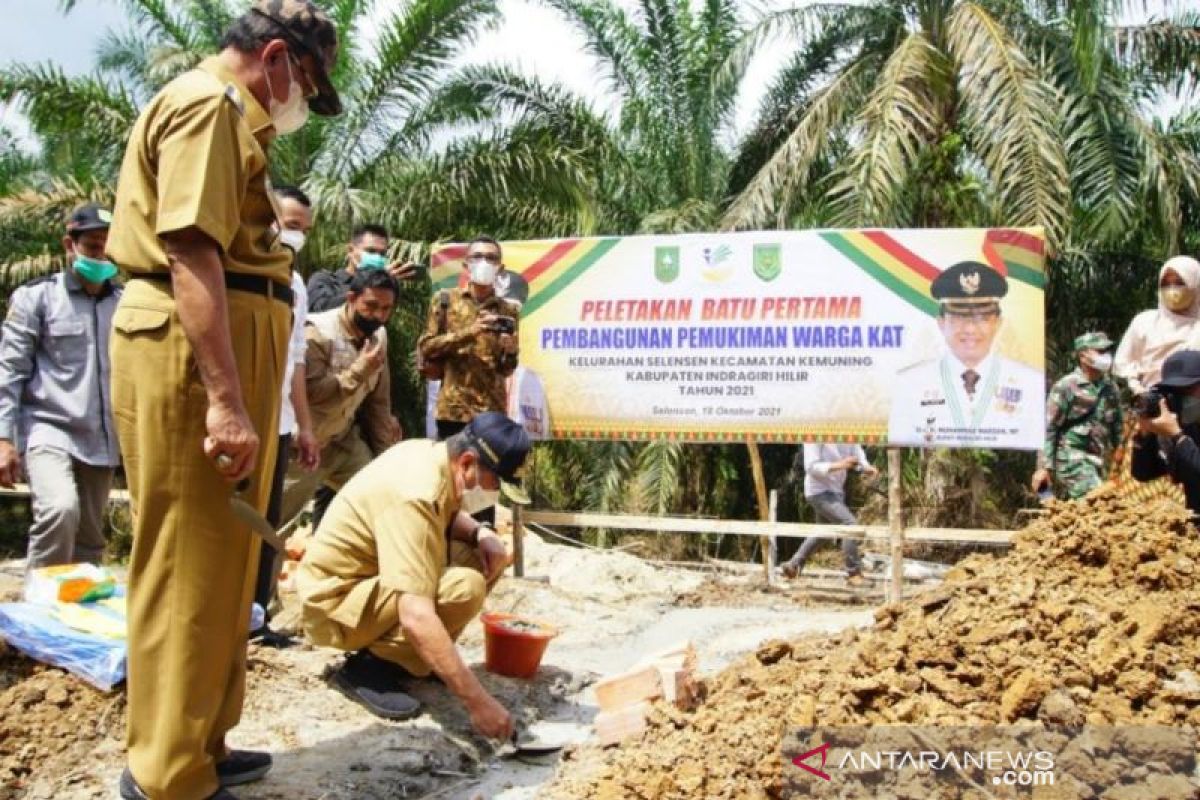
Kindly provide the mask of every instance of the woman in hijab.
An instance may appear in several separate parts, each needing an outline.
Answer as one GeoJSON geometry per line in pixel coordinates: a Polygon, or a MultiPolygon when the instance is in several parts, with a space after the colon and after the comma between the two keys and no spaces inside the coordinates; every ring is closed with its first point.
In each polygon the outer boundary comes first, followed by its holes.
{"type": "Polygon", "coordinates": [[[1167,357],[1187,344],[1200,333],[1200,262],[1192,257],[1179,255],[1166,260],[1159,272],[1158,309],[1144,311],[1136,316],[1125,333],[1115,354],[1114,373],[1127,380],[1133,393],[1138,396],[1161,379],[1161,367],[1167,357]]]}

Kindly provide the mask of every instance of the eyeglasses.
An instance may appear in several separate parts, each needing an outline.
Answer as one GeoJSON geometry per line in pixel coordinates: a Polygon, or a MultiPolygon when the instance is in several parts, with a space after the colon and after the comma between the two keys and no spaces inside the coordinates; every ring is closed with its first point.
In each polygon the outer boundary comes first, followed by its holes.
{"type": "Polygon", "coordinates": [[[465,260],[468,262],[478,260],[483,260],[495,264],[499,264],[501,259],[499,255],[491,253],[475,253],[473,254],[468,254],[465,260]]]}

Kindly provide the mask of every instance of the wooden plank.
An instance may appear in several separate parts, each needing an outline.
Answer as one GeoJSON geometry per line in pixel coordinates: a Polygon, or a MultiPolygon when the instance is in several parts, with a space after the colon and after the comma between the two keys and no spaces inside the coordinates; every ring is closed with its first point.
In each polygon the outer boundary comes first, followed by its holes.
{"type": "Polygon", "coordinates": [[[597,704],[602,712],[612,712],[644,701],[653,700],[663,696],[663,683],[660,671],[655,665],[648,665],[601,680],[595,684],[595,689],[597,704]]]}
{"type": "Polygon", "coordinates": [[[651,707],[651,702],[642,702],[614,711],[597,713],[594,719],[594,725],[598,741],[603,746],[616,744],[625,739],[643,732],[646,728],[646,719],[651,707]]]}
{"type": "MultiPolygon", "coordinates": [[[[527,522],[553,526],[688,533],[711,533],[760,536],[766,531],[774,536],[793,537],[840,538],[851,536],[873,540],[890,541],[890,531],[888,525],[839,525],[769,522],[632,515],[618,515],[587,512],[526,511],[523,516],[527,522]]],[[[1015,531],[1005,530],[960,529],[915,527],[904,529],[906,541],[1008,545],[1015,531]]]]}

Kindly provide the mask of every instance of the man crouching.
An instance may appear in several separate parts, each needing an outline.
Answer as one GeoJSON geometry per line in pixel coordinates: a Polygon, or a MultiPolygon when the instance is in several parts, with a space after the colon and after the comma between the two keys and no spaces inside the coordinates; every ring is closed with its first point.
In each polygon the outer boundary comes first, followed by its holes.
{"type": "Polygon", "coordinates": [[[391,447],[353,477],[336,496],[307,549],[297,575],[305,631],[313,643],[354,652],[331,678],[331,685],[378,716],[393,719],[407,719],[419,713],[420,704],[402,690],[406,682],[435,673],[465,705],[474,728],[484,736],[506,739],[513,733],[510,713],[485,690],[457,652],[455,640],[480,611],[487,593],[510,561],[509,551],[496,533],[469,516],[495,503],[502,487],[515,502],[529,502],[514,481],[531,445],[523,429],[503,414],[491,412],[477,415],[462,431],[443,442],[409,440],[391,447]]]}

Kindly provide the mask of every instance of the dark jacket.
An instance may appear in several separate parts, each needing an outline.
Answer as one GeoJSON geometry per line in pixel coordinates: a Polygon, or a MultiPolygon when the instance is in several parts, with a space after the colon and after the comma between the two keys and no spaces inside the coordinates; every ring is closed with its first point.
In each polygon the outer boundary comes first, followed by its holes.
{"type": "Polygon", "coordinates": [[[1140,481],[1148,481],[1164,476],[1169,476],[1181,484],[1186,498],[1186,505],[1193,514],[1200,514],[1200,445],[1200,424],[1183,425],[1183,434],[1173,440],[1152,435],[1138,435],[1134,437],[1131,460],[1131,472],[1134,478],[1140,481]]]}
{"type": "Polygon", "coordinates": [[[344,304],[353,275],[343,268],[335,272],[319,271],[312,274],[307,285],[309,300],[309,312],[316,313],[336,308],[344,304]]]}

